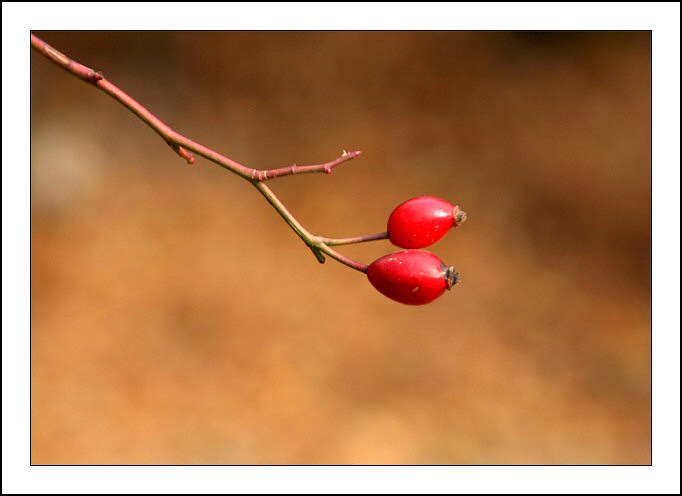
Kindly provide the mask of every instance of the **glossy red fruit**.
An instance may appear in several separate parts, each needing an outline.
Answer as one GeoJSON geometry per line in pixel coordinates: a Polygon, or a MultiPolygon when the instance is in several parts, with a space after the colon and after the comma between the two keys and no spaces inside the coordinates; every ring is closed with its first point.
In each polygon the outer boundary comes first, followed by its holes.
{"type": "Polygon", "coordinates": [[[432,245],[441,239],[453,226],[457,226],[466,220],[466,215],[460,208],[443,199],[431,196],[423,196],[408,200],[394,209],[389,218],[387,229],[390,241],[397,246],[404,248],[422,248],[432,245]]]}
{"type": "Polygon", "coordinates": [[[448,267],[435,254],[422,250],[406,250],[381,257],[368,266],[367,276],[370,282],[377,290],[387,297],[404,304],[417,305],[425,304],[434,300],[458,282],[460,277],[453,267],[448,267]]]}

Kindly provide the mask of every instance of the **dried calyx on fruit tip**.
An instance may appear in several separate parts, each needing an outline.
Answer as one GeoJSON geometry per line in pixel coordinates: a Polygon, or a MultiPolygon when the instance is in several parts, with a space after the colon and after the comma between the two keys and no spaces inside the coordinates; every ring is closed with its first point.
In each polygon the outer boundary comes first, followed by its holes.
{"type": "Polygon", "coordinates": [[[466,220],[466,213],[459,207],[445,200],[431,196],[421,196],[406,201],[395,208],[389,217],[387,225],[390,240],[394,245],[404,248],[424,248],[433,244],[442,239],[452,227],[456,227],[466,220]]]}
{"type": "Polygon", "coordinates": [[[449,291],[453,286],[457,284],[461,281],[461,277],[460,273],[456,271],[456,269],[452,266],[447,268],[445,275],[449,291]]]}
{"type": "Polygon", "coordinates": [[[457,227],[467,220],[467,215],[458,205],[454,207],[454,211],[455,227],[457,227]]]}

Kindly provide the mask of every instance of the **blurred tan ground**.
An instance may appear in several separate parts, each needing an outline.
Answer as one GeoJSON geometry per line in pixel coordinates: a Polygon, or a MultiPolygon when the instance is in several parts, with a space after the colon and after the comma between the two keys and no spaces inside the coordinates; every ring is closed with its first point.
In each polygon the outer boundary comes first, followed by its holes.
{"type": "MultiPolygon", "coordinates": [[[[115,101],[32,53],[32,461],[36,464],[647,464],[651,462],[650,373],[650,142],[650,35],[646,33],[121,33],[42,33],[45,40],[76,59],[99,70],[181,132],[248,165],[264,168],[326,161],[346,149],[363,149],[363,156],[328,175],[285,178],[272,185],[303,224],[316,234],[350,236],[382,230],[393,206],[410,197],[429,193],[462,204],[470,220],[431,249],[463,274],[462,284],[430,306],[404,307],[380,296],[362,275],[331,261],[322,266],[250,185],[203,159],[188,167],[155,134],[115,101]]],[[[343,250],[366,263],[394,249],[385,241],[343,250]]]]}

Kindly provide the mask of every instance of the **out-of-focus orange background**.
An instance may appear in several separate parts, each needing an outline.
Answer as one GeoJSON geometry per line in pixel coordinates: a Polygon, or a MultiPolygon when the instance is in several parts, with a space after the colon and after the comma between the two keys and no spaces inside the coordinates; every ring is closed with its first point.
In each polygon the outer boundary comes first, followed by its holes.
{"type": "MultiPolygon", "coordinates": [[[[322,266],[261,196],[246,182],[202,158],[189,167],[155,133],[115,101],[32,52],[32,463],[37,464],[648,464],[651,460],[651,210],[650,33],[395,32],[51,33],[36,33],[71,57],[100,71],[180,132],[249,166],[266,168],[327,161],[346,150],[361,149],[363,156],[327,174],[280,178],[271,185],[300,221],[315,234],[343,237],[382,231],[393,207],[417,195],[437,195],[463,206],[470,220],[430,249],[462,273],[462,283],[431,305],[412,307],[391,302],[374,290],[363,275],[330,260],[322,266]]],[[[343,248],[345,254],[367,263],[397,248],[385,241],[343,248]]]]}

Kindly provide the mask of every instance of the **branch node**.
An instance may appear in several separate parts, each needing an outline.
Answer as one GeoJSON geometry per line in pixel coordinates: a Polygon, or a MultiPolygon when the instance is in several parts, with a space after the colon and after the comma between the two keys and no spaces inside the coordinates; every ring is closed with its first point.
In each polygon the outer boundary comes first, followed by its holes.
{"type": "Polygon", "coordinates": [[[103,73],[99,71],[95,71],[91,69],[88,75],[88,80],[91,82],[95,83],[100,80],[104,79],[103,73]]]}
{"type": "Polygon", "coordinates": [[[250,178],[251,182],[262,182],[268,179],[268,171],[266,170],[256,169],[252,169],[250,178]]]}

